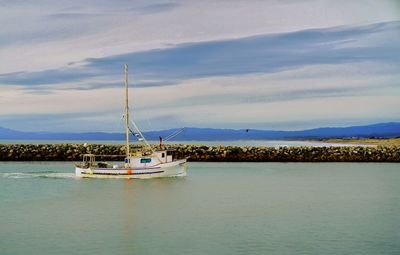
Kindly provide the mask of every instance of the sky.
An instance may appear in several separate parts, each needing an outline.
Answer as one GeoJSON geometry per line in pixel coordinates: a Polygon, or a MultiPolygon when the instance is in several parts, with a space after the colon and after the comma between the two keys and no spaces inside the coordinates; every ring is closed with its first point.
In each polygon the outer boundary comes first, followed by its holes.
{"type": "Polygon", "coordinates": [[[92,131],[123,132],[124,82],[124,63],[129,65],[129,95],[131,115],[142,130],[154,130],[184,127],[199,127],[245,129],[292,130],[332,126],[336,127],[400,121],[400,1],[394,0],[279,0],[180,1],[74,0],[25,0],[0,1],[0,126],[23,131],[84,132],[92,131]]]}

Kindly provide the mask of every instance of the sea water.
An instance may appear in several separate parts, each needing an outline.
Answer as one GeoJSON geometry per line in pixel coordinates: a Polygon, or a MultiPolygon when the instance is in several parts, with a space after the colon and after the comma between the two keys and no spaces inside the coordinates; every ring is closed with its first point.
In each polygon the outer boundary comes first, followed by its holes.
{"type": "MultiPolygon", "coordinates": [[[[341,146],[372,146],[370,145],[355,144],[337,143],[329,143],[321,141],[292,140],[236,140],[228,141],[230,140],[218,141],[202,141],[193,140],[189,141],[170,141],[166,144],[188,144],[195,145],[218,146],[266,146],[270,147],[285,146],[307,146],[318,147],[341,146]]],[[[14,140],[0,139],[0,144],[85,144],[83,143],[91,144],[108,144],[121,145],[125,144],[125,140],[18,140],[14,140]]],[[[149,143],[152,144],[158,144],[159,141],[150,140],[149,143]]],[[[132,144],[143,144],[137,141],[132,141],[132,144]]]]}
{"type": "Polygon", "coordinates": [[[9,162],[0,164],[0,255],[33,254],[260,254],[400,254],[400,164],[332,163],[189,163],[187,178],[150,179],[146,180],[78,179],[74,177],[73,163],[59,162],[9,162]]]}

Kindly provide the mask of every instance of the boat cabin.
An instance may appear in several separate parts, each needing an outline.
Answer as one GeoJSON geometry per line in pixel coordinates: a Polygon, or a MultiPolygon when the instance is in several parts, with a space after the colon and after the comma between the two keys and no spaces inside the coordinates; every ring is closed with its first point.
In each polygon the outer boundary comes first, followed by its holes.
{"type": "Polygon", "coordinates": [[[175,149],[169,148],[167,149],[159,149],[155,151],[153,155],[143,156],[133,156],[128,159],[126,157],[125,162],[125,164],[130,163],[130,167],[135,168],[139,168],[155,166],[160,164],[172,162],[174,161],[174,155],[175,149]]]}

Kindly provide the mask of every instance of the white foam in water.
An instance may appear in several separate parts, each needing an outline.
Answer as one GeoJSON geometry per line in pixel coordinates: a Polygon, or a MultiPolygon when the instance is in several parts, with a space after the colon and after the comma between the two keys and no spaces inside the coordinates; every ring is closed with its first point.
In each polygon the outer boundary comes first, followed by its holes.
{"type": "Polygon", "coordinates": [[[73,173],[67,173],[51,172],[39,173],[41,172],[35,173],[23,173],[19,172],[21,173],[3,173],[2,176],[4,178],[20,179],[25,178],[75,178],[75,174],[73,173]]]}
{"type": "Polygon", "coordinates": [[[76,177],[75,173],[49,173],[47,174],[41,175],[38,177],[54,178],[76,178],[76,177]]]}
{"type": "Polygon", "coordinates": [[[26,178],[25,175],[26,174],[20,173],[4,173],[3,172],[2,177],[7,178],[26,178]]]}

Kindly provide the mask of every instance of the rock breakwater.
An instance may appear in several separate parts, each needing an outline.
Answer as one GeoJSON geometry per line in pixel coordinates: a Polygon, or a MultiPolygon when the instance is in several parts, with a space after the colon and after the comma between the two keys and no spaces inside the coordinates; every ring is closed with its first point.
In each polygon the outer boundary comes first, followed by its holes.
{"type": "MultiPolygon", "coordinates": [[[[298,147],[261,147],[246,146],[242,147],[228,146],[183,145],[171,145],[180,157],[187,156],[189,161],[237,162],[400,162],[400,146],[388,146],[366,147],[359,146],[349,147],[312,147],[308,146],[298,147]]],[[[102,155],[104,160],[123,160],[125,149],[124,145],[74,144],[42,144],[38,145],[30,144],[2,144],[0,147],[0,161],[80,161],[83,154],[90,153],[102,155]]],[[[131,146],[133,150],[138,147],[131,146]]]]}

